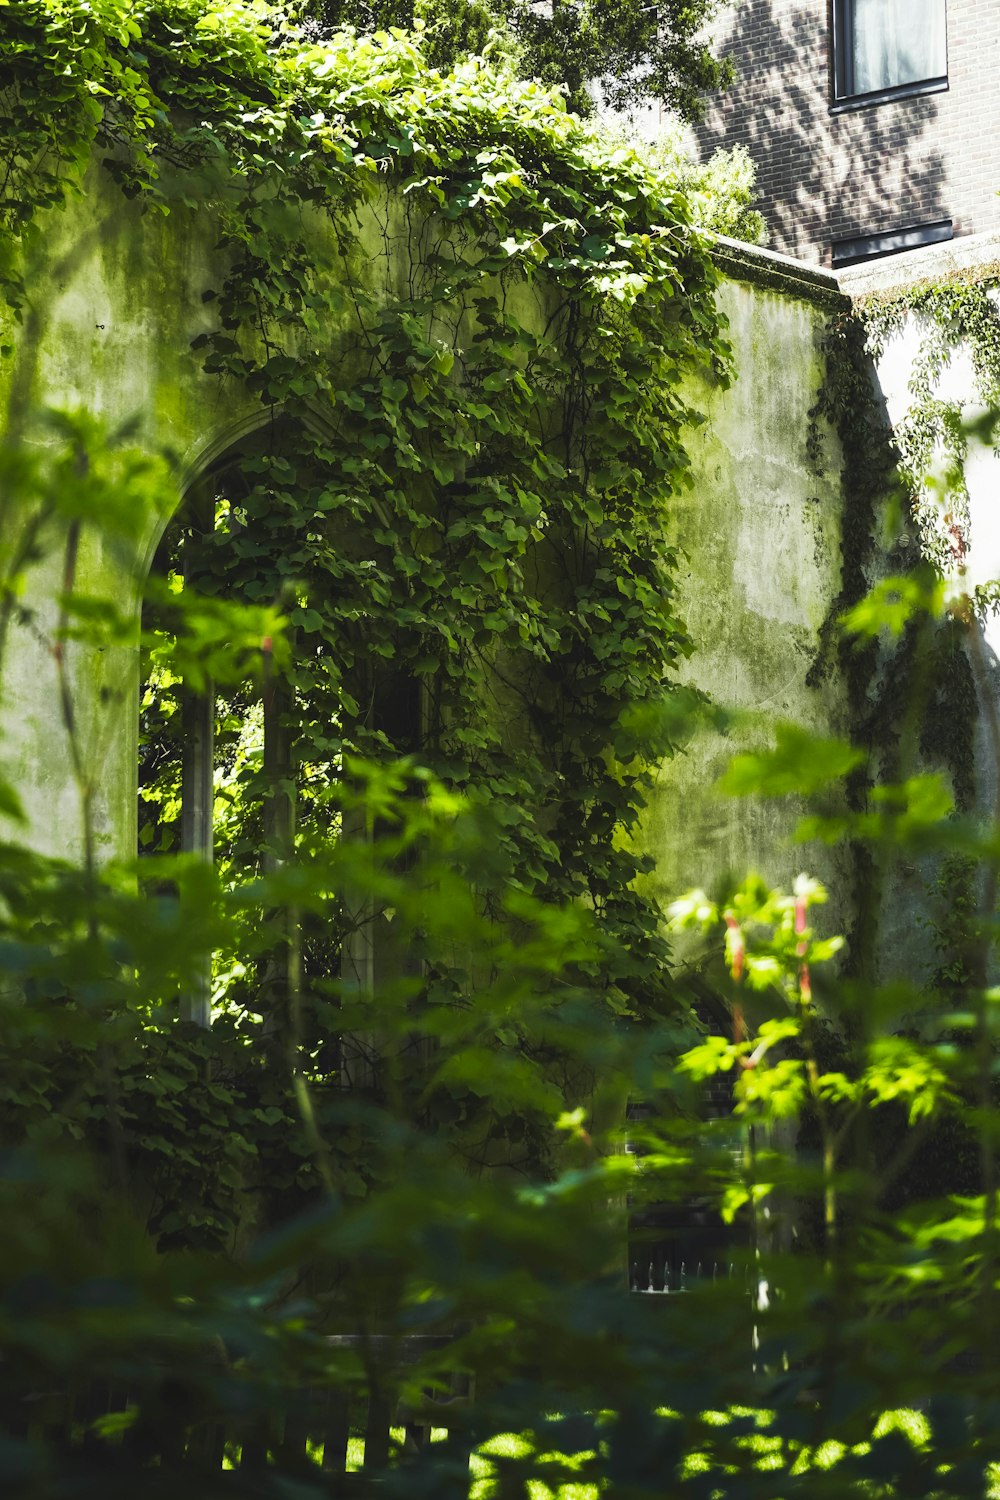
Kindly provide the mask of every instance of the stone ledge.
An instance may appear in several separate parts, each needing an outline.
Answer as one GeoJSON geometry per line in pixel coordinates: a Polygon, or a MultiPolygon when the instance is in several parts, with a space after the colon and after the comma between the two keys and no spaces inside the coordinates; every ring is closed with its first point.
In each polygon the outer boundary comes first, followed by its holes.
{"type": "Polygon", "coordinates": [[[860,300],[876,294],[881,296],[956,279],[972,282],[989,279],[1000,279],[1000,231],[993,230],[911,250],[903,251],[833,273],[842,291],[853,300],[860,300]]]}
{"type": "Polygon", "coordinates": [[[747,244],[721,235],[713,236],[712,257],[720,270],[731,279],[777,291],[834,310],[847,310],[851,300],[845,295],[836,276],[826,269],[810,265],[771,250],[747,244]]]}

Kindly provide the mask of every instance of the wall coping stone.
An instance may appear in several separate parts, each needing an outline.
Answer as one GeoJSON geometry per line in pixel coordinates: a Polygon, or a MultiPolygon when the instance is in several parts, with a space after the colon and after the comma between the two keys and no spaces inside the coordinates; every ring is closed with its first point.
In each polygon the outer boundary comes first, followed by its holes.
{"type": "Polygon", "coordinates": [[[850,299],[841,287],[836,275],[827,269],[808,264],[775,251],[752,245],[721,235],[712,235],[712,257],[719,269],[729,278],[780,292],[832,310],[842,311],[850,308],[850,299]]]}
{"type": "Polygon", "coordinates": [[[855,301],[871,295],[897,292],[957,279],[972,281],[1000,278],[1000,231],[992,230],[890,255],[834,273],[842,291],[855,301]]]}

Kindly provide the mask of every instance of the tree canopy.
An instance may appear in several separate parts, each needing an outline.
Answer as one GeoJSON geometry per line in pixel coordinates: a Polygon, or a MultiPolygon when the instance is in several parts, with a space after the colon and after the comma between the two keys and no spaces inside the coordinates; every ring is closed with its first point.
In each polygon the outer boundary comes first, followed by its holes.
{"type": "Polygon", "coordinates": [[[435,65],[447,67],[468,54],[488,51],[496,58],[505,57],[518,75],[565,88],[572,107],[587,114],[594,107],[590,87],[596,85],[605,101],[616,109],[628,109],[644,101],[658,101],[685,120],[698,117],[705,92],[718,88],[727,76],[725,67],[712,54],[705,30],[719,6],[717,0],[493,0],[310,0],[311,13],[326,27],[356,26],[361,31],[392,27],[412,28],[416,23],[426,28],[428,57],[435,65]]]}

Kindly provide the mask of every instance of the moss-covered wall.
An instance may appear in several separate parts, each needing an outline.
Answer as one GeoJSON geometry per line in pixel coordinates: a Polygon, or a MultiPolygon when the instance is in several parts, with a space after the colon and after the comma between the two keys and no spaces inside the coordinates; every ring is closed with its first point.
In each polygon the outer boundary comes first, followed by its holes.
{"type": "MultiPolygon", "coordinates": [[[[707,729],[661,775],[645,831],[664,894],[732,867],[758,866],[779,878],[794,872],[800,857],[785,846],[793,809],[721,801],[711,787],[733,749],[762,738],[774,714],[826,729],[838,719],[836,690],[805,687],[818,627],[838,587],[838,490],[834,479],[817,480],[805,458],[808,415],[822,377],[820,339],[835,289],[831,280],[776,257],[729,247],[723,253],[728,277],[719,293],[730,322],[737,378],[731,389],[697,392],[708,421],[690,433],[696,483],[668,522],[686,552],[682,603],[698,648],[690,666],[691,678],[721,704],[760,716],[735,720],[728,736],[707,729]]],[[[89,407],[113,426],[134,421],[136,442],[171,455],[178,502],[186,485],[215,456],[260,421],[261,408],[230,384],[205,374],[190,341],[210,324],[202,294],[218,277],[212,262],[216,233],[211,213],[179,208],[168,217],[140,213],[98,176],[70,210],[49,220],[29,276],[30,300],[14,356],[0,367],[0,392],[8,426],[39,404],[89,407]]],[[[27,809],[29,841],[48,852],[69,853],[79,848],[81,817],[67,738],[60,716],[55,664],[44,636],[54,618],[61,563],[54,554],[36,567],[27,589],[41,629],[21,626],[11,642],[3,708],[4,752],[27,809]]],[[[102,855],[129,854],[134,847],[138,671],[134,651],[70,646],[70,661],[102,855]]],[[[104,547],[98,537],[85,538],[80,581],[95,592],[133,601],[164,517],[145,516],[132,546],[104,547]]],[[[385,261],[390,239],[374,239],[368,275],[390,282],[403,269],[385,261]]],[[[330,244],[317,240],[317,263],[334,276],[337,261],[330,244]]]]}
{"type": "MultiPolygon", "coordinates": [[[[943,775],[962,812],[989,822],[996,819],[1000,782],[992,725],[1000,695],[1000,613],[988,606],[1000,578],[1000,510],[997,505],[1000,458],[976,423],[1000,404],[1000,236],[996,231],[962,238],[845,269],[837,278],[870,333],[877,393],[900,453],[909,499],[885,566],[902,573],[927,552],[945,572],[947,597],[978,596],[977,622],[965,630],[960,655],[950,668],[951,692],[935,692],[920,713],[919,735],[910,728],[901,758],[902,775],[925,770],[943,775]],[[946,488],[947,467],[958,459],[956,475],[946,488]],[[963,778],[956,763],[967,759],[969,775],[963,778]]],[[[886,873],[878,921],[883,950],[891,955],[897,972],[904,954],[914,975],[957,962],[941,941],[955,943],[956,906],[937,858],[928,854],[898,862],[886,873]]],[[[903,694],[891,680],[886,687],[898,703],[922,692],[919,676],[912,668],[903,694]]]]}
{"type": "Polygon", "coordinates": [[[734,351],[737,378],[728,390],[699,393],[706,423],[690,435],[696,481],[670,520],[687,560],[682,572],[684,612],[697,648],[687,667],[689,679],[729,714],[720,722],[711,716],[680,755],[663,766],[646,820],[646,840],[657,861],[656,886],[663,899],[693,883],[709,888],[722,876],[754,870],[785,886],[803,868],[835,880],[828,852],[791,844],[790,834],[799,811],[788,799],[731,798],[714,787],[735,752],[768,744],[775,719],[789,720],[823,734],[846,733],[844,698],[836,681],[809,686],[806,679],[816,655],[819,630],[840,587],[840,462],[833,434],[822,434],[828,451],[820,473],[808,447],[811,413],[824,377],[823,331],[836,294],[827,278],[805,274],[780,257],[747,252],[724,263],[731,275],[719,291],[734,351]]]}
{"type": "MultiPolygon", "coordinates": [[[[224,438],[253,416],[233,393],[203,374],[190,340],[209,323],[200,295],[209,284],[207,261],[212,243],[212,224],[183,209],[168,218],[141,214],[97,175],[65,213],[49,215],[27,271],[29,298],[22,329],[14,331],[14,355],[0,366],[0,397],[7,427],[16,430],[45,407],[89,409],[113,428],[134,422],[133,441],[153,451],[169,449],[176,467],[178,500],[185,480],[224,438]]],[[[25,593],[39,628],[15,626],[5,665],[4,756],[25,807],[30,842],[49,853],[71,853],[80,847],[81,815],[67,737],[60,713],[56,666],[49,644],[62,572],[59,536],[42,537],[45,560],[30,574],[25,593]]],[[[67,657],[89,774],[94,775],[96,827],[102,854],[124,854],[134,840],[136,735],[136,659],[132,651],[69,645],[67,657]]],[[[135,596],[137,576],[151,553],[159,520],[152,513],[139,525],[134,546],[107,548],[93,532],[84,531],[77,586],[116,600],[135,596]]]]}
{"type": "MultiPolygon", "coordinates": [[[[191,341],[215,325],[203,294],[219,281],[217,220],[211,211],[174,206],[169,216],[145,212],[124,200],[107,175],[96,169],[66,211],[48,215],[27,269],[28,301],[21,326],[8,329],[3,338],[14,345],[14,355],[0,363],[0,431],[16,432],[46,408],[84,409],[101,417],[111,433],[127,427],[129,444],[168,456],[176,480],[175,505],[195,477],[223,451],[265,421],[265,408],[233,383],[205,373],[191,341]]],[[[15,625],[5,665],[2,753],[29,820],[21,835],[45,853],[78,853],[82,826],[80,798],[60,709],[56,666],[50,647],[62,577],[61,539],[53,533],[41,540],[46,556],[31,572],[25,592],[34,619],[15,625]]],[[[70,644],[66,654],[88,777],[92,780],[94,824],[101,856],[130,856],[135,848],[138,658],[133,650],[70,644]]],[[[138,522],[132,544],[111,543],[85,528],[77,578],[78,590],[138,607],[138,580],[145,574],[167,515],[152,509],[138,522]]],[[[386,265],[373,216],[367,274],[390,282],[401,271],[386,265]]],[[[316,265],[336,275],[336,253],[328,237],[316,232],[316,265]]]]}

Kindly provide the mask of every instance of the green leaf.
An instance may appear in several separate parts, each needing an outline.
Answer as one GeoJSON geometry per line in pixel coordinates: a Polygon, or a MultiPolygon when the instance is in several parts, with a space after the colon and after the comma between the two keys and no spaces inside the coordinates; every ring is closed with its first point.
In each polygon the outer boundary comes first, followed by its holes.
{"type": "Polygon", "coordinates": [[[861,764],[864,759],[864,753],[841,741],[817,736],[791,723],[778,723],[775,728],[775,744],[772,750],[735,756],[719,783],[721,791],[734,796],[757,795],[772,797],[792,794],[811,795],[830,786],[861,764]]]}

